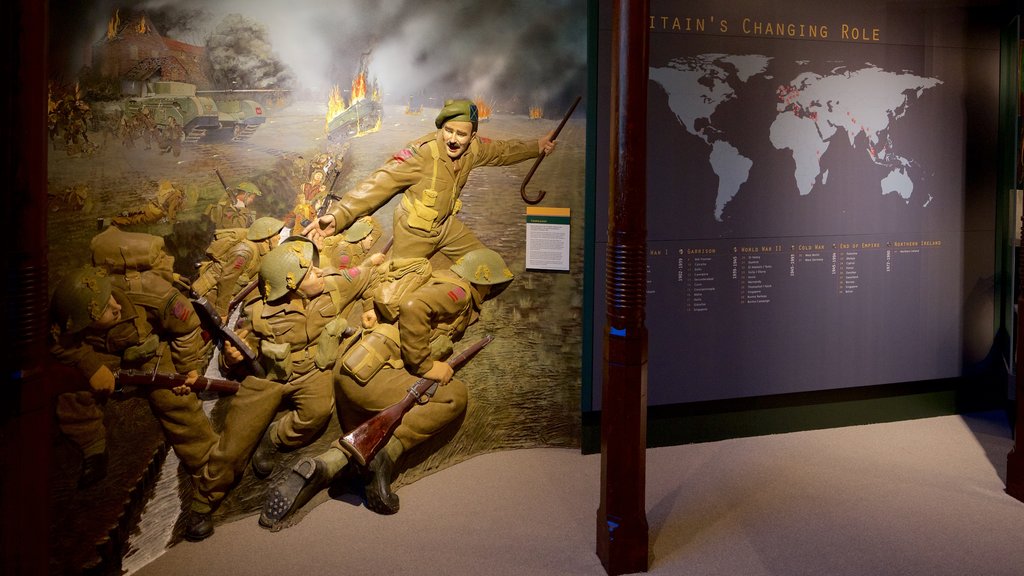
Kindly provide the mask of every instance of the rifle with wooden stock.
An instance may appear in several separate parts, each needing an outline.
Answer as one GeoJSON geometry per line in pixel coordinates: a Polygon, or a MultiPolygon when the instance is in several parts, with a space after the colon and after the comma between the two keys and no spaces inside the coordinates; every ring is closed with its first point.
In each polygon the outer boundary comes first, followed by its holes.
{"type": "Polygon", "coordinates": [[[259,280],[258,276],[244,287],[229,301],[228,308],[228,316],[230,316],[237,307],[257,288],[259,280]]]}
{"type": "MultiPolygon", "coordinates": [[[[340,439],[340,444],[359,465],[366,466],[381,449],[385,446],[406,413],[416,404],[425,404],[433,395],[438,385],[437,381],[421,378],[411,386],[403,399],[382,410],[340,439]]],[[[446,361],[455,370],[495,339],[493,335],[488,335],[446,361]]]]}
{"type": "MultiPolygon", "coordinates": [[[[126,388],[132,387],[139,388],[155,388],[170,389],[178,387],[186,383],[187,376],[183,374],[158,372],[155,370],[151,372],[133,369],[118,369],[115,374],[116,383],[115,392],[125,392],[126,388]]],[[[239,387],[239,383],[232,380],[222,379],[200,376],[196,381],[188,386],[196,393],[209,392],[215,392],[223,394],[235,394],[239,387]]]]}
{"type": "Polygon", "coordinates": [[[258,361],[255,353],[247,343],[225,324],[213,305],[204,295],[192,300],[194,308],[199,316],[203,326],[217,334],[219,340],[230,342],[242,355],[252,374],[258,377],[265,377],[265,371],[258,361]]]}
{"type": "Polygon", "coordinates": [[[333,202],[340,199],[340,196],[334,194],[333,190],[340,174],[340,170],[336,169],[333,172],[333,176],[330,184],[328,188],[327,193],[323,199],[319,207],[316,215],[318,219],[326,215],[333,202]]]}

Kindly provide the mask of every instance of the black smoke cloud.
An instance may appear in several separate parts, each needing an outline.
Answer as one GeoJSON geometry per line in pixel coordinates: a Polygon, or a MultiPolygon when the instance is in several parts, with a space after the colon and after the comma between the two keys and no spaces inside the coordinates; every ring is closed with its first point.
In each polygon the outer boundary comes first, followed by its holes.
{"type": "Polygon", "coordinates": [[[165,35],[189,43],[204,45],[226,15],[236,13],[264,26],[269,32],[269,48],[292,73],[299,87],[322,95],[335,86],[345,89],[363,64],[385,94],[386,101],[405,102],[408,98],[440,100],[451,97],[484,98],[496,108],[520,112],[533,105],[554,109],[564,108],[586,88],[587,0],[443,0],[182,0],[112,1],[51,0],[51,24],[64,30],[51,34],[51,66],[66,74],[74,74],[88,45],[100,39],[115,9],[145,10],[154,25],[165,35]]]}

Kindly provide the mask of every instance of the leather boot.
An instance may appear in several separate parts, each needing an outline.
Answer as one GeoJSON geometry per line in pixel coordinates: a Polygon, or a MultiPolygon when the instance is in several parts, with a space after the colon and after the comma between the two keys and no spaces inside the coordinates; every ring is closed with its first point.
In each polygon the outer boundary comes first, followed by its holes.
{"type": "Polygon", "coordinates": [[[304,458],[297,463],[286,478],[280,483],[270,490],[259,519],[260,525],[269,528],[280,522],[291,513],[306,504],[318,493],[329,486],[331,480],[326,465],[318,458],[304,458]]]}
{"type": "Polygon", "coordinates": [[[108,456],[106,451],[99,453],[90,455],[84,458],[78,482],[78,488],[86,488],[97,483],[105,477],[107,473],[108,456]]]}
{"type": "Polygon", "coordinates": [[[271,437],[273,426],[269,426],[265,432],[252,456],[251,461],[253,471],[256,476],[261,479],[265,479],[269,477],[274,470],[279,452],[271,437]]]}
{"type": "Polygon", "coordinates": [[[211,512],[198,512],[194,510],[189,510],[185,523],[184,538],[189,541],[196,542],[206,539],[213,534],[214,528],[211,512]]]}
{"type": "Polygon", "coordinates": [[[380,514],[386,515],[395,514],[399,509],[399,496],[391,491],[391,484],[394,462],[386,450],[381,450],[370,463],[368,467],[371,475],[365,487],[366,498],[368,508],[380,514]]]}

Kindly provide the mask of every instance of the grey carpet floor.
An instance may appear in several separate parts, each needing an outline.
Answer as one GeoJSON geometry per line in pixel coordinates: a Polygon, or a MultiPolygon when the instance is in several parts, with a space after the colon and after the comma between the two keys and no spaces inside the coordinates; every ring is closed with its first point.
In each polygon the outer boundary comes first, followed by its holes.
{"type": "MultiPolygon", "coordinates": [[[[646,495],[650,545],[649,575],[928,575],[1024,576],[1024,504],[1004,493],[1006,457],[1013,445],[1006,415],[1000,412],[981,413],[658,448],[647,450],[646,495]]],[[[602,575],[606,573],[595,551],[601,455],[582,455],[575,450],[541,448],[484,454],[401,488],[401,512],[381,517],[363,507],[357,497],[343,494],[318,506],[293,527],[274,533],[259,528],[255,515],[217,528],[214,536],[200,543],[179,543],[134,573],[140,576],[219,574],[223,575],[602,575]]]]}

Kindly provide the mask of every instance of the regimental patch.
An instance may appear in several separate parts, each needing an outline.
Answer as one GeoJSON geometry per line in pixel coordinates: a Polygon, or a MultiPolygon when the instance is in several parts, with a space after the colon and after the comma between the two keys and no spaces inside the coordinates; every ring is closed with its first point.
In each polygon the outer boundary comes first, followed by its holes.
{"type": "Polygon", "coordinates": [[[245,263],[245,259],[240,256],[235,258],[235,260],[232,266],[235,270],[241,270],[243,267],[245,263]]]}
{"type": "Polygon", "coordinates": [[[339,257],[339,262],[338,269],[345,269],[349,267],[351,262],[351,257],[348,255],[343,255],[339,257]]]}
{"type": "Polygon", "coordinates": [[[483,144],[489,144],[492,140],[491,138],[485,137],[480,136],[479,139],[483,144]]]}
{"type": "Polygon", "coordinates": [[[175,297],[172,309],[172,314],[182,322],[186,322],[189,320],[194,309],[180,298],[175,297]]]}
{"type": "Polygon", "coordinates": [[[394,154],[393,159],[398,162],[404,162],[410,159],[413,155],[413,151],[409,148],[405,148],[394,154]]]}
{"type": "Polygon", "coordinates": [[[448,297],[452,299],[453,302],[457,303],[462,300],[466,297],[466,293],[464,289],[460,287],[455,287],[447,293],[448,297]]]}
{"type": "Polygon", "coordinates": [[[350,282],[355,280],[359,276],[361,272],[357,266],[352,268],[347,268],[341,271],[343,274],[350,282]]]}

